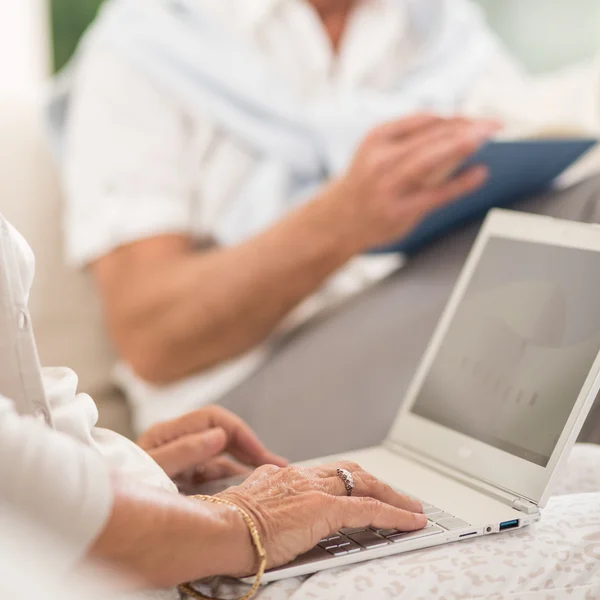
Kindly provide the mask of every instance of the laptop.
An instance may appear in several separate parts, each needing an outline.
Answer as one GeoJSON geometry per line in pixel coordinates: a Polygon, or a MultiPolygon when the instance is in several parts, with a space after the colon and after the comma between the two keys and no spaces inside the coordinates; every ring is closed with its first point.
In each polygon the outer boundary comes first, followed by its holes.
{"type": "Polygon", "coordinates": [[[397,530],[345,529],[324,538],[316,547],[285,566],[266,572],[264,583],[363,561],[526,527],[538,520],[552,490],[553,481],[570,452],[600,387],[600,227],[497,209],[488,214],[386,440],[379,446],[310,461],[307,465],[344,460],[354,461],[388,484],[423,501],[429,524],[423,530],[406,533],[397,530]]]}

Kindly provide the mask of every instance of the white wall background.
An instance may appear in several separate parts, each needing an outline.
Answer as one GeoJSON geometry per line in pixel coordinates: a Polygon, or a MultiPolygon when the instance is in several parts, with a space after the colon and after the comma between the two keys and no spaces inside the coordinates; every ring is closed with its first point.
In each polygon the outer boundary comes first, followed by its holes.
{"type": "Polygon", "coordinates": [[[600,0],[476,0],[483,7],[490,21],[503,37],[509,46],[532,71],[544,71],[571,63],[600,52],[600,0]]]}
{"type": "Polygon", "coordinates": [[[0,0],[0,92],[22,95],[30,95],[36,92],[47,77],[50,70],[49,34],[47,0],[0,0]]]}

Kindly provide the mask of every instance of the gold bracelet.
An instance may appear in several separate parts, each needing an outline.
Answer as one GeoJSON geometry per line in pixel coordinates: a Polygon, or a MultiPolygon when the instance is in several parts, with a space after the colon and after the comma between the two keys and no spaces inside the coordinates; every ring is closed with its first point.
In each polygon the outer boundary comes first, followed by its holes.
{"type": "MultiPolygon", "coordinates": [[[[256,593],[260,587],[260,583],[266,569],[267,561],[267,555],[263,545],[256,525],[254,521],[246,511],[233,502],[218,497],[201,495],[191,496],[193,499],[205,501],[215,504],[220,504],[232,507],[242,516],[250,532],[251,538],[259,559],[259,567],[251,590],[238,600],[250,600],[256,593]]],[[[199,592],[189,583],[178,586],[179,591],[192,597],[199,600],[216,600],[199,592]]]]}

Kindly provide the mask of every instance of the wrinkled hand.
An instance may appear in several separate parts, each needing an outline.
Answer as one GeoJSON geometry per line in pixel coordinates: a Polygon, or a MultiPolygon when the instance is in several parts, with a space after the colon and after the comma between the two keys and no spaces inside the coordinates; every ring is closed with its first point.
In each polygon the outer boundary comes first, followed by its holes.
{"type": "Polygon", "coordinates": [[[355,240],[357,252],[394,241],[408,233],[428,212],[451,200],[471,192],[482,184],[487,176],[486,167],[477,166],[455,176],[457,167],[491,137],[500,127],[499,122],[487,120],[474,121],[463,118],[446,119],[432,115],[421,114],[385,124],[374,129],[360,145],[346,174],[329,185],[325,194],[336,206],[335,213],[336,223],[346,231],[346,237],[355,240]]]}
{"type": "MultiPolygon", "coordinates": [[[[393,528],[405,531],[411,531],[424,527],[427,521],[419,501],[399,494],[354,463],[342,462],[318,467],[288,467],[264,466],[260,468],[240,486],[233,487],[218,495],[245,509],[255,520],[267,553],[269,568],[282,565],[315,546],[320,539],[344,527],[362,527],[393,528]],[[351,497],[347,496],[345,485],[335,471],[342,467],[352,473],[356,486],[351,497]]],[[[248,540],[247,563],[238,574],[250,574],[255,563],[251,545],[248,540]]]]}
{"type": "Polygon", "coordinates": [[[196,485],[206,481],[251,473],[249,468],[268,464],[283,466],[287,464],[286,460],[268,451],[249,427],[238,417],[225,409],[215,406],[207,406],[176,419],[153,426],[138,439],[137,444],[149,454],[182,489],[196,485]]]}

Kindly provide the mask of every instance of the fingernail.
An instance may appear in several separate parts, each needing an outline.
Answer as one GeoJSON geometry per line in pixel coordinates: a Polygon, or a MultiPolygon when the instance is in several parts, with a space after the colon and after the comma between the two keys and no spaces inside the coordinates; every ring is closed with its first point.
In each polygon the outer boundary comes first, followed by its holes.
{"type": "Polygon", "coordinates": [[[415,518],[417,525],[423,527],[426,525],[427,521],[427,516],[419,513],[413,513],[415,514],[415,518]]]}
{"type": "Polygon", "coordinates": [[[215,428],[206,432],[203,437],[203,441],[205,446],[208,450],[216,450],[220,449],[223,444],[223,440],[225,433],[222,428],[215,428]]]}
{"type": "Polygon", "coordinates": [[[423,507],[422,502],[417,499],[413,499],[414,508],[415,508],[414,512],[417,513],[423,513],[423,507]]]}
{"type": "Polygon", "coordinates": [[[264,454],[264,464],[272,464],[280,467],[284,467],[289,465],[289,461],[283,457],[272,452],[266,451],[264,454]]]}

